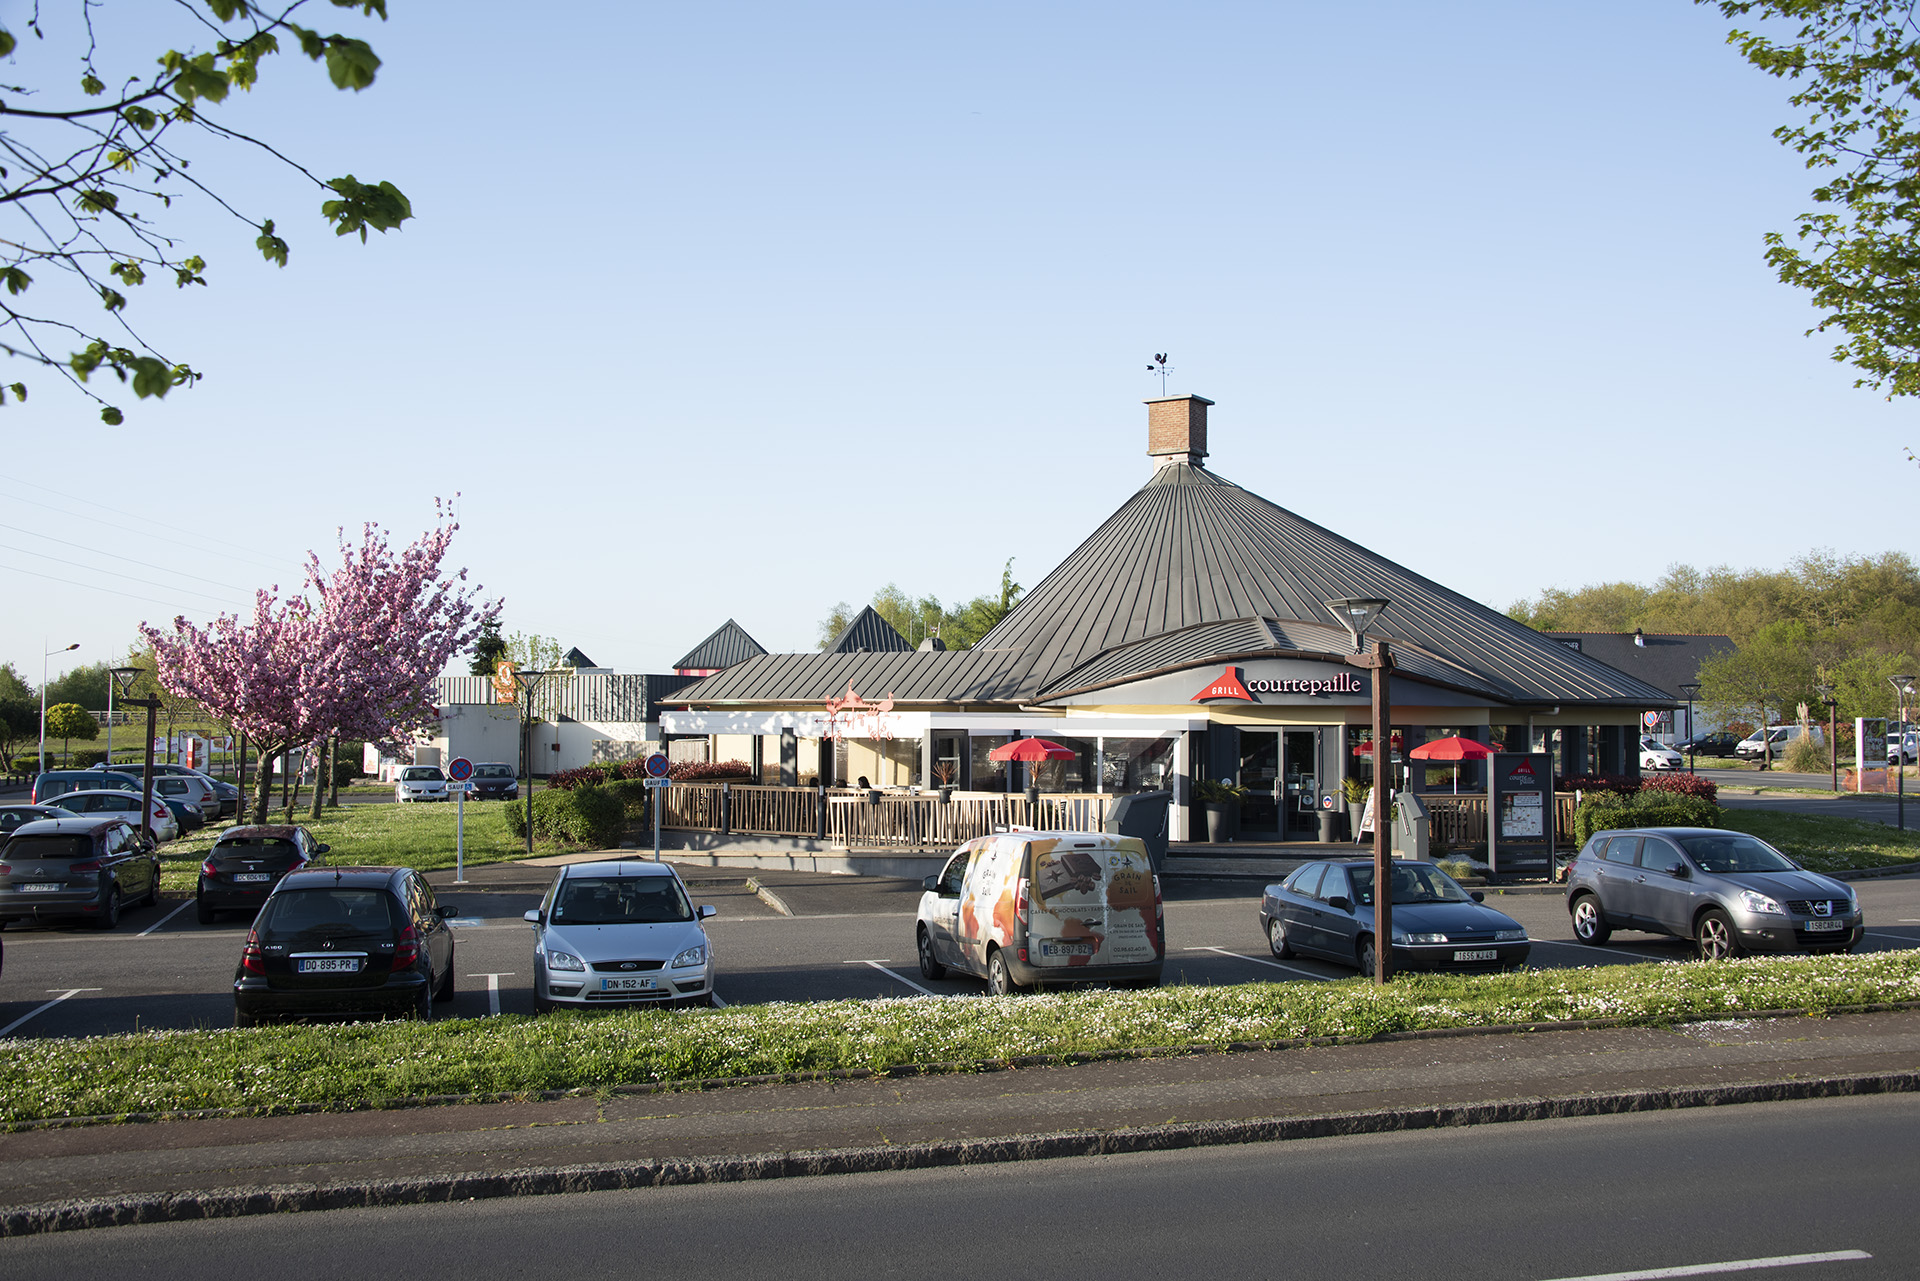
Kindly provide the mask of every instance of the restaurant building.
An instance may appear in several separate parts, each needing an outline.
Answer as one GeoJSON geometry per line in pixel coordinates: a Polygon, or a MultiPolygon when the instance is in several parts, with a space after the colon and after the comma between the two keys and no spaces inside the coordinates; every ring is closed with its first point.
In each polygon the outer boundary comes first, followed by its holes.
{"type": "Polygon", "coordinates": [[[1619,774],[1638,772],[1637,727],[1644,711],[1673,707],[1674,697],[1353,543],[1231,482],[1207,467],[1209,400],[1189,395],[1148,401],[1149,480],[972,648],[951,651],[892,640],[822,653],[758,655],[699,680],[666,699],[659,723],[668,735],[710,735],[716,759],[753,759],[768,781],[849,783],[864,775],[874,786],[1011,790],[1027,786],[1024,768],[990,760],[991,751],[1018,736],[1041,736],[1074,748],[1076,759],[1035,766],[1043,791],[1118,793],[1166,787],[1174,792],[1172,839],[1188,839],[1195,779],[1230,779],[1249,789],[1240,814],[1243,838],[1313,839],[1320,807],[1350,774],[1371,779],[1369,726],[1373,673],[1346,664],[1360,644],[1327,603],[1352,597],[1388,600],[1366,637],[1391,641],[1395,667],[1389,678],[1396,754],[1445,734],[1555,753],[1557,761],[1619,774]]]}

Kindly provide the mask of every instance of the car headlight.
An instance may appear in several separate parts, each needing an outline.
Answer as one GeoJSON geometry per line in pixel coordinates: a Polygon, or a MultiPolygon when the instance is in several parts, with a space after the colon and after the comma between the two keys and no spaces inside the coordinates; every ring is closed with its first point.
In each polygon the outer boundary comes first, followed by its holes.
{"type": "Polygon", "coordinates": [[[1493,941],[1503,943],[1520,942],[1528,940],[1525,929],[1497,930],[1493,941]]]}
{"type": "Polygon", "coordinates": [[[706,946],[702,944],[687,948],[676,955],[671,962],[671,968],[680,968],[696,966],[703,964],[706,958],[706,946]]]}
{"type": "Polygon", "coordinates": [[[1741,890],[1738,900],[1747,911],[1758,914],[1785,915],[1783,908],[1775,899],[1751,890],[1741,890]]]}
{"type": "Polygon", "coordinates": [[[566,952],[555,950],[548,950],[546,954],[547,962],[550,969],[572,971],[584,971],[585,967],[584,962],[578,957],[566,952]]]}
{"type": "Polygon", "coordinates": [[[1442,933],[1407,933],[1396,928],[1393,932],[1393,943],[1404,945],[1443,944],[1448,941],[1448,936],[1442,933]]]}

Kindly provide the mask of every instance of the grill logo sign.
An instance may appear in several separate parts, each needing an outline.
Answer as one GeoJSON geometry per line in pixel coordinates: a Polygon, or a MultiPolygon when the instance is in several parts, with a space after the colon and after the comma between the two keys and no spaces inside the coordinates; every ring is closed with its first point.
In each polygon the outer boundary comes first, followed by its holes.
{"type": "Polygon", "coordinates": [[[1191,698],[1193,702],[1227,699],[1257,703],[1256,694],[1290,694],[1312,696],[1331,694],[1359,695],[1365,692],[1358,677],[1349,672],[1341,671],[1324,678],[1266,679],[1244,680],[1239,666],[1231,666],[1224,669],[1221,675],[1191,698]]]}

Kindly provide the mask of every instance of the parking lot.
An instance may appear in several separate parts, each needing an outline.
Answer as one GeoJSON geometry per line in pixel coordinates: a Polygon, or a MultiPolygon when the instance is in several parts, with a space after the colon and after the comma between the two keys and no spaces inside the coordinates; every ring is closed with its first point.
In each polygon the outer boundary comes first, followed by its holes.
{"type": "MultiPolygon", "coordinates": [[[[917,881],[761,872],[758,891],[741,871],[682,868],[695,902],[715,904],[719,914],[709,923],[719,976],[716,990],[726,1004],[918,995],[971,996],[983,989],[971,979],[922,980],[914,958],[914,920],[920,889],[917,881]]],[[[102,933],[82,926],[7,926],[0,986],[0,1035],[19,1037],[84,1035],[231,1025],[231,978],[248,926],[237,916],[206,927],[196,923],[191,899],[168,898],[158,908],[129,912],[115,931],[102,933]]],[[[456,999],[436,1015],[474,1017],[498,1013],[531,1014],[531,934],[521,915],[537,905],[548,870],[512,867],[474,870],[475,885],[451,886],[451,872],[431,875],[442,902],[456,905],[456,999]]],[[[1167,894],[1168,983],[1227,984],[1262,981],[1321,981],[1351,977],[1355,971],[1311,960],[1278,961],[1269,953],[1256,916],[1260,887],[1256,881],[1169,882],[1167,894]]],[[[1520,921],[1533,941],[1532,965],[1545,968],[1689,959],[1690,943],[1622,931],[1603,949],[1575,943],[1560,892],[1489,893],[1488,902],[1520,921]]],[[[1869,921],[1862,951],[1920,947],[1920,877],[1861,881],[1857,888],[1869,921]]]]}

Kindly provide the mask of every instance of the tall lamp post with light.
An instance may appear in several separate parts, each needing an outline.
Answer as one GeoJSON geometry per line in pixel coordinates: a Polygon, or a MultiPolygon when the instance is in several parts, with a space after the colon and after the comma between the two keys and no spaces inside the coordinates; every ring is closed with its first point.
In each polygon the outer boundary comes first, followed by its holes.
{"type": "Polygon", "coordinates": [[[154,780],[153,770],[154,744],[157,710],[162,703],[158,697],[135,699],[128,696],[132,688],[144,670],[137,667],[118,667],[110,669],[110,674],[121,695],[121,703],[125,706],[144,706],[147,710],[142,796],[142,819],[141,828],[143,837],[151,842],[152,795],[154,780]]]}
{"type": "Polygon", "coordinates": [[[532,810],[533,776],[531,748],[531,731],[534,695],[541,683],[552,673],[545,670],[516,670],[513,674],[522,706],[522,757],[526,781],[525,811],[526,823],[526,847],[529,857],[533,852],[533,833],[532,810]]]}
{"type": "Polygon", "coordinates": [[[1391,780],[1391,711],[1388,681],[1393,665],[1388,641],[1374,640],[1368,653],[1359,652],[1367,628],[1391,603],[1382,598],[1345,598],[1324,602],[1349,632],[1356,651],[1345,659],[1347,665],[1372,672],[1372,737],[1374,752],[1373,820],[1374,888],[1374,981],[1383,985],[1391,979],[1393,929],[1391,903],[1392,884],[1390,815],[1392,801],[1387,791],[1391,780]]]}
{"type": "Polygon", "coordinates": [[[68,652],[80,648],[77,642],[68,646],[46,651],[43,655],[43,668],[40,689],[40,726],[38,755],[39,759],[39,772],[46,773],[46,763],[45,758],[47,701],[46,694],[48,665],[46,660],[54,654],[68,652]]]}
{"type": "Polygon", "coordinates": [[[1695,755],[1698,737],[1693,716],[1693,703],[1700,687],[1697,681],[1679,682],[1679,688],[1687,703],[1688,766],[1690,774],[1695,772],[1695,755]]]}
{"type": "Polygon", "coordinates": [[[1897,828],[1904,831],[1904,770],[1906,758],[1906,697],[1913,693],[1912,676],[1907,674],[1894,674],[1888,678],[1898,698],[1898,719],[1896,733],[1899,745],[1897,754],[1900,763],[1896,766],[1897,790],[1897,828]]]}
{"type": "Polygon", "coordinates": [[[1837,719],[1837,700],[1835,696],[1835,687],[1828,684],[1820,684],[1816,686],[1817,694],[1827,707],[1829,712],[1829,721],[1828,744],[1830,759],[1830,791],[1838,792],[1837,774],[1838,760],[1837,719]]]}

